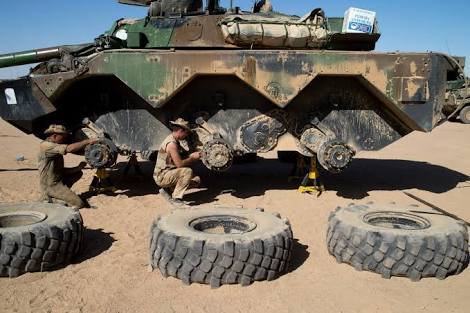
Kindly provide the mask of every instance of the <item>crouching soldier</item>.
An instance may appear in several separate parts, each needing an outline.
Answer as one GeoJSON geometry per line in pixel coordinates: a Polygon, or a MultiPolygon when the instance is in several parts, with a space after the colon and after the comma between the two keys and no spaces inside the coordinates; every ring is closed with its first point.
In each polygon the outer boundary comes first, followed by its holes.
{"type": "Polygon", "coordinates": [[[49,201],[53,198],[64,201],[69,205],[81,208],[85,207],[85,202],[69,188],[83,176],[82,169],[86,166],[86,162],[81,162],[77,167],[71,168],[64,168],[64,160],[63,155],[79,151],[89,144],[97,142],[97,139],[89,139],[70,144],[65,144],[68,134],[66,128],[61,125],[50,125],[44,134],[48,135],[47,139],[40,144],[40,149],[38,157],[38,167],[40,179],[40,189],[43,201],[49,201]]]}
{"type": "Polygon", "coordinates": [[[180,204],[185,204],[182,200],[185,192],[189,187],[200,185],[200,178],[197,176],[193,176],[193,171],[189,166],[200,159],[200,152],[191,153],[188,158],[183,159],[181,155],[183,150],[180,145],[179,141],[183,140],[189,136],[191,132],[188,122],[181,118],[174,121],[170,121],[172,132],[163,142],[160,147],[158,154],[154,175],[155,180],[158,186],[161,187],[160,192],[163,196],[175,203],[180,204]],[[170,200],[170,193],[172,195],[170,200]]]}

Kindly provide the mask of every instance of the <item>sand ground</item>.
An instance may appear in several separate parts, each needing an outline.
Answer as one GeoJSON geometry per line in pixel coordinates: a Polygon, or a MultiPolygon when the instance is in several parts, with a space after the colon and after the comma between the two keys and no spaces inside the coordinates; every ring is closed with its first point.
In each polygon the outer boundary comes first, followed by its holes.
{"type": "MultiPolygon", "coordinates": [[[[347,171],[338,175],[323,174],[328,191],[319,198],[297,193],[294,186],[286,181],[291,165],[268,159],[261,159],[255,163],[235,166],[229,173],[210,174],[202,168],[198,169],[208,190],[202,189],[191,194],[189,198],[202,205],[222,204],[249,207],[263,207],[268,211],[276,211],[289,218],[298,243],[295,247],[290,272],[274,281],[256,283],[249,287],[225,286],[214,290],[204,285],[185,286],[178,280],[171,278],[165,279],[157,272],[148,272],[148,240],[150,224],[157,215],[169,212],[170,206],[159,195],[151,177],[152,166],[149,162],[142,165],[146,176],[143,180],[130,176],[120,182],[117,196],[100,195],[91,198],[90,203],[97,208],[81,210],[87,229],[85,235],[86,245],[83,252],[73,264],[54,272],[27,274],[15,279],[0,278],[0,312],[297,312],[428,312],[470,312],[470,268],[457,276],[445,280],[425,279],[417,283],[401,278],[383,279],[378,275],[366,272],[358,272],[348,265],[338,264],[327,252],[325,241],[328,214],[337,206],[367,202],[408,204],[417,203],[401,192],[408,191],[470,221],[470,126],[456,123],[445,123],[430,134],[414,133],[379,152],[360,154],[347,171]]],[[[0,202],[32,201],[38,198],[36,163],[38,139],[23,134],[0,119],[0,202]],[[15,161],[18,155],[25,156],[25,161],[15,161]]],[[[86,191],[93,175],[92,170],[87,170],[84,177],[74,188],[78,192],[86,191]]],[[[66,156],[66,164],[76,165],[82,158],[74,156],[66,156]]]]}

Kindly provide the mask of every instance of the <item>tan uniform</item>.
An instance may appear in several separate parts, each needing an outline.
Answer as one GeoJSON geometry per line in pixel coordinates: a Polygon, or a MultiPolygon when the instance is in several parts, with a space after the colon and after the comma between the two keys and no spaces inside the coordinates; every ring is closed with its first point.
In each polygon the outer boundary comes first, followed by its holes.
{"type": "Polygon", "coordinates": [[[192,182],[193,177],[193,173],[192,169],[188,167],[178,168],[174,165],[170,155],[166,151],[167,146],[172,142],[177,144],[179,152],[182,150],[178,141],[174,139],[173,135],[169,135],[163,142],[160,147],[158,154],[154,175],[155,180],[158,186],[164,188],[175,188],[171,196],[175,199],[182,199],[185,192],[192,182]]]}
{"type": "Polygon", "coordinates": [[[40,151],[38,157],[38,167],[40,179],[40,190],[42,194],[42,199],[45,200],[50,197],[62,200],[69,204],[80,208],[84,207],[84,201],[68,188],[80,179],[83,174],[82,171],[76,168],[64,168],[64,160],[63,156],[66,152],[67,145],[63,144],[58,144],[48,141],[43,141],[40,145],[40,151]]]}

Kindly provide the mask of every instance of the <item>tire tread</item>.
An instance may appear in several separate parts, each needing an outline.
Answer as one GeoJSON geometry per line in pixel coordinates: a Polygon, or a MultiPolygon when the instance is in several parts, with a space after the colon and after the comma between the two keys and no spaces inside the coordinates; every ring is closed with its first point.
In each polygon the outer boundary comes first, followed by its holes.
{"type": "MultiPolygon", "coordinates": [[[[442,279],[459,273],[468,266],[469,261],[468,242],[468,234],[464,228],[460,227],[451,230],[446,234],[432,233],[425,236],[418,236],[412,233],[404,236],[397,236],[384,238],[380,232],[374,232],[349,225],[347,221],[340,220],[337,215],[338,210],[330,214],[326,242],[329,253],[334,256],[339,263],[348,263],[358,270],[371,271],[380,274],[385,278],[393,276],[402,276],[407,277],[416,282],[425,277],[435,277],[442,279]]],[[[347,207],[347,209],[361,211],[361,207],[347,207]]]]}
{"type": "Polygon", "coordinates": [[[179,236],[175,234],[161,229],[159,223],[160,219],[156,219],[152,226],[149,245],[150,249],[150,263],[154,269],[158,268],[164,277],[170,276],[181,279],[185,284],[198,283],[209,284],[213,289],[225,284],[240,284],[244,286],[250,285],[255,281],[276,279],[281,273],[286,271],[290,258],[293,238],[291,229],[289,225],[281,232],[262,239],[218,242],[195,240],[191,238],[179,236]],[[183,264],[181,267],[176,267],[175,258],[180,258],[183,264]],[[186,253],[180,253],[186,249],[186,253]]]}
{"type": "MultiPolygon", "coordinates": [[[[12,228],[11,230],[7,228],[1,229],[0,240],[0,264],[2,268],[0,272],[0,277],[8,277],[13,278],[28,272],[33,272],[51,270],[67,263],[78,253],[82,241],[83,227],[83,223],[81,217],[78,212],[70,214],[56,225],[48,223],[47,219],[36,226],[34,225],[27,230],[22,232],[12,228]]],[[[60,207],[56,210],[65,209],[69,209],[60,207]]],[[[29,207],[28,210],[35,210],[29,207]]]]}

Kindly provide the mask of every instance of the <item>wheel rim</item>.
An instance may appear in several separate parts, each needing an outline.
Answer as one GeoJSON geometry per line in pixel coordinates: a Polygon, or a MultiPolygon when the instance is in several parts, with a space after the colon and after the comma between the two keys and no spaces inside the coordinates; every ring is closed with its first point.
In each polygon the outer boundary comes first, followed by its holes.
{"type": "Polygon", "coordinates": [[[198,218],[190,222],[190,227],[197,231],[210,234],[243,234],[251,231],[257,227],[256,223],[243,217],[227,215],[219,215],[217,216],[210,216],[198,218]]]}
{"type": "Polygon", "coordinates": [[[470,110],[468,110],[465,115],[466,120],[469,121],[470,121],[470,110]]]}
{"type": "Polygon", "coordinates": [[[17,212],[0,214],[0,228],[18,227],[31,225],[42,222],[47,218],[46,214],[40,212],[26,211],[19,211],[17,212]]]}
{"type": "Polygon", "coordinates": [[[431,226],[430,222],[426,219],[422,217],[412,214],[400,212],[375,212],[367,214],[363,217],[364,222],[373,226],[380,227],[395,229],[412,230],[420,230],[428,228],[431,226]]]}

